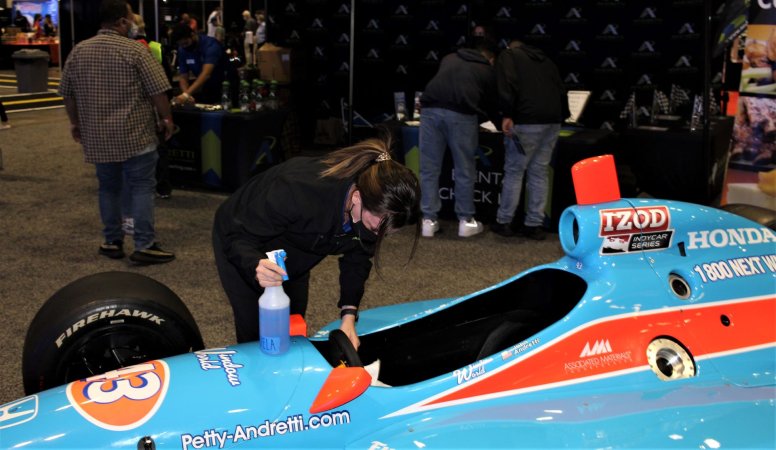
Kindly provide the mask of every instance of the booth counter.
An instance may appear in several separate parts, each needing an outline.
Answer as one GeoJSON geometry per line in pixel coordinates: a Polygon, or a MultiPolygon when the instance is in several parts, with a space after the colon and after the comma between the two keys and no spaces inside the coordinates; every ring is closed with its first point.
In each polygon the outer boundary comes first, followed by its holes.
{"type": "Polygon", "coordinates": [[[173,121],[180,130],[167,142],[170,179],[175,187],[195,187],[229,191],[235,190],[251,176],[285,159],[281,143],[281,133],[288,113],[285,109],[246,113],[240,112],[208,111],[195,108],[173,108],[173,121]]]}
{"type": "MultiPolygon", "coordinates": [[[[572,165],[578,161],[589,157],[607,153],[612,153],[615,149],[615,133],[605,130],[574,128],[564,128],[558,140],[549,172],[550,186],[550,195],[545,212],[548,220],[548,228],[556,230],[561,212],[576,201],[571,180],[570,170],[572,165]]],[[[503,175],[504,155],[503,134],[498,132],[479,131],[479,147],[477,151],[477,180],[475,184],[475,196],[476,218],[487,223],[495,220],[498,207],[503,175]]],[[[455,218],[454,207],[454,188],[452,159],[448,151],[445,156],[439,183],[439,194],[442,201],[442,209],[439,215],[443,218],[455,218]]],[[[405,164],[419,175],[419,126],[401,126],[401,137],[405,164]]],[[[516,215],[516,221],[522,210],[522,202],[516,215]]]]}

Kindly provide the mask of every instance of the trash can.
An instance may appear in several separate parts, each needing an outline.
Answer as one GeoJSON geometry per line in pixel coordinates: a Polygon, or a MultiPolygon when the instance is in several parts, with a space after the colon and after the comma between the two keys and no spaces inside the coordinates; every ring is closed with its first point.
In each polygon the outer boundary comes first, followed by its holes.
{"type": "Polygon", "coordinates": [[[17,93],[43,92],[47,91],[48,85],[48,68],[49,54],[45,51],[34,49],[25,49],[16,51],[12,54],[17,80],[17,93]]]}

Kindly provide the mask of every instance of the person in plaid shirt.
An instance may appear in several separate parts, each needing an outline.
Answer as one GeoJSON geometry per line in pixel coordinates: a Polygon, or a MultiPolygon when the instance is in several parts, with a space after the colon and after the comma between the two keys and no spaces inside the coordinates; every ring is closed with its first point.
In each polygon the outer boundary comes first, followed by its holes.
{"type": "Polygon", "coordinates": [[[138,264],[167,263],[175,258],[173,253],[163,250],[155,240],[154,215],[155,170],[158,157],[157,147],[161,138],[168,139],[174,130],[169,102],[166,93],[171,87],[162,67],[142,44],[127,37],[135,20],[131,7],[125,0],[103,0],[100,6],[101,28],[95,36],[76,45],[64,66],[59,92],[63,96],[73,139],[82,144],[86,162],[94,164],[99,184],[99,207],[103,228],[104,242],[99,249],[99,254],[115,259],[124,258],[120,194],[125,181],[131,194],[131,215],[134,219],[134,251],[130,256],[131,261],[138,264]]]}

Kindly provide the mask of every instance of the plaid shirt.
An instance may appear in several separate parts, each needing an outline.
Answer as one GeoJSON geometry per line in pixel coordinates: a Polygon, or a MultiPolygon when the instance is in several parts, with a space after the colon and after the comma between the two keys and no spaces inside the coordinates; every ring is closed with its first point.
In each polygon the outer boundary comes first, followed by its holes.
{"type": "Polygon", "coordinates": [[[120,35],[114,30],[101,29],[96,36],[78,44],[70,54],[65,64],[59,89],[60,96],[76,99],[80,132],[86,162],[91,163],[119,162],[124,161],[140,153],[151,145],[158,144],[155,110],[150,97],[171,89],[162,67],[142,44],[120,35]]]}

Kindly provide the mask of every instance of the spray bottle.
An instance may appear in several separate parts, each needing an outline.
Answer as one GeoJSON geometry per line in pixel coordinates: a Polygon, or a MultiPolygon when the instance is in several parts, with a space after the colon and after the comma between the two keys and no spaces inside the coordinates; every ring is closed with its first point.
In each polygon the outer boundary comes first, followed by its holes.
{"type": "MultiPolygon", "coordinates": [[[[265,288],[259,299],[259,319],[260,341],[261,350],[266,354],[275,356],[283,354],[288,351],[290,344],[289,326],[290,300],[281,286],[271,286],[265,288]]],[[[283,249],[266,252],[269,259],[286,271],[284,260],[286,253],[283,249]]],[[[287,274],[282,279],[288,280],[287,274]]]]}

